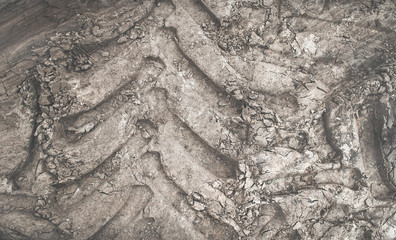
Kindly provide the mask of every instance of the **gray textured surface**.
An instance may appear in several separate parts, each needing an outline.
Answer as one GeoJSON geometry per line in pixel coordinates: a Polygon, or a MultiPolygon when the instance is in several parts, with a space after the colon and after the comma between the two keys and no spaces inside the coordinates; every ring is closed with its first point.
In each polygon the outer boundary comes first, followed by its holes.
{"type": "Polygon", "coordinates": [[[396,7],[394,1],[285,1],[170,0],[166,1],[90,0],[59,1],[22,0],[0,2],[0,239],[396,239],[396,209],[394,205],[396,186],[395,166],[396,156],[396,60],[396,7]]]}

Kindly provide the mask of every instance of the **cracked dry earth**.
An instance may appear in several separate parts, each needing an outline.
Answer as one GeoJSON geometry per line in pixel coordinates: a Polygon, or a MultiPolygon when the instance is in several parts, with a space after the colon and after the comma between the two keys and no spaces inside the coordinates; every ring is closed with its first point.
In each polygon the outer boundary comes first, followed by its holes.
{"type": "Polygon", "coordinates": [[[396,239],[396,121],[396,3],[392,0],[267,0],[263,1],[189,0],[70,0],[1,0],[0,8],[0,239],[282,239],[396,239]]]}

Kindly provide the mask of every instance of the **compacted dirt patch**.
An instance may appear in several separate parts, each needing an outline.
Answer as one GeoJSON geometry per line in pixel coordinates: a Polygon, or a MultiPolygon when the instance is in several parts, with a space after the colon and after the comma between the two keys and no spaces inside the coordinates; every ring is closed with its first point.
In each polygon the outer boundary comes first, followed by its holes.
{"type": "Polygon", "coordinates": [[[248,1],[206,0],[2,0],[0,7],[0,239],[325,239],[396,239],[396,94],[396,3],[391,0],[338,1],[334,0],[303,1],[281,0],[248,1]]]}

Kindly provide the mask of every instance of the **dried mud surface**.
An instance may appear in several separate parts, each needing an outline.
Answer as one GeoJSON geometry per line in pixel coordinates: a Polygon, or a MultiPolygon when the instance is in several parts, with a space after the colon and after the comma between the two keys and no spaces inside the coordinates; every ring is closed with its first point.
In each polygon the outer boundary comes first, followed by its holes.
{"type": "Polygon", "coordinates": [[[396,3],[392,0],[295,0],[234,1],[218,0],[70,0],[2,0],[0,7],[0,239],[304,239],[396,239],[396,121],[396,3]]]}

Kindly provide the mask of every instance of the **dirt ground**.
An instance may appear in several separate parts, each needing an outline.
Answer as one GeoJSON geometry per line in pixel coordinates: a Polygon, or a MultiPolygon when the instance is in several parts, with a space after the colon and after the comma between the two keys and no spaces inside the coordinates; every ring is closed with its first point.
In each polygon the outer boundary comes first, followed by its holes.
{"type": "Polygon", "coordinates": [[[396,4],[394,0],[63,0],[0,0],[0,239],[120,239],[181,239],[396,239],[396,4]]]}

